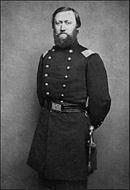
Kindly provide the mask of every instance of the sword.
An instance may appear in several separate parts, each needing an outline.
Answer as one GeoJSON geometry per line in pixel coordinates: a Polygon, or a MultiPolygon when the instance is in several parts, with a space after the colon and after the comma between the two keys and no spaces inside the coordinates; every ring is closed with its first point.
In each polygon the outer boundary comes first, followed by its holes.
{"type": "Polygon", "coordinates": [[[92,149],[95,148],[96,148],[96,143],[95,143],[93,138],[94,126],[90,126],[89,129],[89,134],[88,147],[89,148],[88,151],[88,170],[90,173],[92,169],[91,160],[92,149]]]}

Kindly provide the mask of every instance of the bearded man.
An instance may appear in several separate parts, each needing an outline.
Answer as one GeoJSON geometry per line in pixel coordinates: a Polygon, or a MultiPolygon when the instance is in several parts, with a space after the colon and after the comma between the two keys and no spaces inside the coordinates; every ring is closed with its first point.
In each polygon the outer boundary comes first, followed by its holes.
{"type": "Polygon", "coordinates": [[[79,15],[73,8],[67,7],[60,7],[52,14],[52,26],[55,45],[47,52],[40,57],[37,78],[37,93],[41,109],[40,116],[33,140],[27,163],[35,170],[39,173],[39,189],[45,189],[45,182],[49,189],[72,190],[83,190],[87,189],[88,167],[88,151],[87,144],[89,136],[89,126],[92,125],[96,129],[101,125],[110,109],[111,99],[109,93],[107,75],[103,62],[98,53],[95,53],[87,48],[82,46],[78,43],[77,36],[81,23],[79,15]]]}

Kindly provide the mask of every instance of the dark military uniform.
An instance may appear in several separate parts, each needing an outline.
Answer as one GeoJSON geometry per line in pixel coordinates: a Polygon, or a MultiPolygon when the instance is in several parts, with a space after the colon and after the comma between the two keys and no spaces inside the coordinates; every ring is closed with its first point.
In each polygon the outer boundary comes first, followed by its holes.
{"type": "Polygon", "coordinates": [[[85,180],[87,177],[87,159],[88,159],[86,146],[88,138],[88,128],[91,124],[96,128],[100,126],[109,111],[111,101],[108,89],[107,74],[102,60],[99,55],[76,43],[72,46],[65,49],[60,49],[59,47],[55,46],[44,55],[41,56],[38,69],[37,82],[37,91],[38,97],[41,107],[41,111],[38,123],[33,140],[28,160],[28,163],[32,168],[41,173],[48,179],[71,180],[85,180]],[[88,107],[87,108],[88,117],[86,117],[84,112],[73,112],[65,113],[67,112],[50,111],[46,105],[49,100],[60,104],[69,103],[88,107]],[[88,98],[87,105],[86,105],[86,101],[88,98]]]}

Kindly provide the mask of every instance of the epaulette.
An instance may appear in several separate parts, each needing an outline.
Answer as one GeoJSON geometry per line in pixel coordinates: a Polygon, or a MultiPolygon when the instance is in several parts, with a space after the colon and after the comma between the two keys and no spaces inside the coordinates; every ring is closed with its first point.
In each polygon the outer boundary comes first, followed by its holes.
{"type": "Polygon", "coordinates": [[[96,53],[91,50],[88,49],[82,52],[81,53],[86,57],[90,56],[91,55],[96,53]]]}

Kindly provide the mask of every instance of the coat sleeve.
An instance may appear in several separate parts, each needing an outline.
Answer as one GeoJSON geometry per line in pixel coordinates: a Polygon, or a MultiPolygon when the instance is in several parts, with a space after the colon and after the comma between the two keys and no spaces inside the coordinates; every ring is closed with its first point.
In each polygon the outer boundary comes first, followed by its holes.
{"type": "Polygon", "coordinates": [[[43,94],[42,91],[43,91],[42,88],[43,82],[42,84],[43,74],[43,55],[41,55],[38,67],[37,76],[37,94],[40,106],[43,106],[44,102],[43,94]]]}
{"type": "Polygon", "coordinates": [[[98,54],[94,54],[88,57],[87,66],[87,91],[89,100],[88,101],[88,106],[87,108],[91,123],[95,128],[99,127],[102,123],[110,109],[111,101],[110,94],[109,96],[108,82],[106,70],[104,66],[104,64],[102,60],[98,54]]]}

